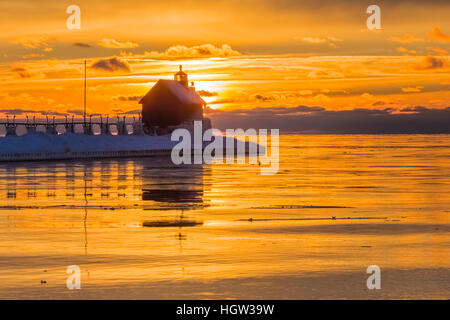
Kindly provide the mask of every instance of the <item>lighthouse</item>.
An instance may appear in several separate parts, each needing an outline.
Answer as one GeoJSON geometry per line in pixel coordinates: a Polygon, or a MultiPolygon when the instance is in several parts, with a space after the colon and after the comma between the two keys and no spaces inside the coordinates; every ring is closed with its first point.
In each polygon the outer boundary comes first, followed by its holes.
{"type": "Polygon", "coordinates": [[[182,69],[182,65],[179,66],[179,70],[178,72],[174,74],[174,80],[178,82],[183,85],[183,86],[188,87],[188,76],[182,69]]]}
{"type": "Polygon", "coordinates": [[[189,86],[188,74],[183,71],[181,64],[178,71],[174,75],[174,80],[159,80],[139,102],[142,106],[142,119],[146,128],[151,131],[156,128],[161,129],[166,129],[170,127],[176,127],[194,121],[203,121],[203,108],[206,107],[206,103],[196,92],[193,83],[189,86]]]}

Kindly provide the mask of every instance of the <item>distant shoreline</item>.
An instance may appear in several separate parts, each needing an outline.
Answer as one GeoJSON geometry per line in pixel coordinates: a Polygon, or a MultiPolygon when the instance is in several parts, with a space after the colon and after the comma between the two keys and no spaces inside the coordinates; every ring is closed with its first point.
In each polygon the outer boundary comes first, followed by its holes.
{"type": "Polygon", "coordinates": [[[384,132],[380,133],[360,132],[313,132],[291,131],[286,131],[280,130],[280,134],[285,135],[448,135],[450,134],[450,130],[447,132],[384,132]]]}

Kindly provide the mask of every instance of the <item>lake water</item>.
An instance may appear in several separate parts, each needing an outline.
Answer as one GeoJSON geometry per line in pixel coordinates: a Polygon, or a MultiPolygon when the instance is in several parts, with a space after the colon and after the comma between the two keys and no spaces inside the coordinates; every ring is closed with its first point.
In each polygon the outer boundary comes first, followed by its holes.
{"type": "Polygon", "coordinates": [[[385,298],[450,298],[450,135],[281,135],[280,140],[280,166],[278,175],[262,176],[258,165],[240,164],[174,166],[168,158],[151,158],[15,163],[0,163],[0,298],[119,299],[222,299],[385,298]],[[81,269],[81,290],[70,290],[66,288],[67,268],[75,264],[81,269]],[[381,269],[381,290],[368,290],[366,268],[375,264],[381,269]],[[180,220],[196,222],[196,226],[144,227],[143,223],[173,223],[180,220]]]}

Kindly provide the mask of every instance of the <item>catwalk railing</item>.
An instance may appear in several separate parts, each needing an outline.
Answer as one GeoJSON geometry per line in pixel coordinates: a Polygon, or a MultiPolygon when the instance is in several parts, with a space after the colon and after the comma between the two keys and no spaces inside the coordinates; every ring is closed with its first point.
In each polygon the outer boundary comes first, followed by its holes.
{"type": "Polygon", "coordinates": [[[87,135],[144,135],[144,129],[141,117],[117,117],[111,118],[107,117],[91,118],[68,118],[58,119],[54,117],[51,119],[47,118],[43,119],[29,118],[16,120],[16,117],[0,120],[0,136],[19,136],[27,133],[40,132],[57,135],[67,133],[83,133],[87,135]]]}

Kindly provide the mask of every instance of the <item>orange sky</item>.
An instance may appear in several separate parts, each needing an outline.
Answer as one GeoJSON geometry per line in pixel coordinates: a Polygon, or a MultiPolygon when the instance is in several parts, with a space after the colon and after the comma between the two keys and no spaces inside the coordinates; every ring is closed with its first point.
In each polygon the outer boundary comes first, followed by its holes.
{"type": "Polygon", "coordinates": [[[331,1],[274,0],[214,1],[108,1],[94,0],[77,2],[81,9],[82,30],[67,30],[66,25],[68,3],[64,1],[17,1],[0,3],[0,112],[4,113],[13,110],[19,115],[31,114],[37,111],[76,114],[82,109],[83,99],[82,64],[84,59],[88,59],[88,112],[113,115],[139,109],[138,101],[159,78],[170,79],[181,63],[210,107],[228,110],[267,107],[321,106],[331,110],[344,110],[358,108],[402,108],[421,105],[431,108],[445,108],[449,106],[450,66],[448,52],[450,48],[450,3],[446,1],[379,1],[382,12],[382,30],[374,32],[366,28],[366,5],[357,0],[331,1]]]}

